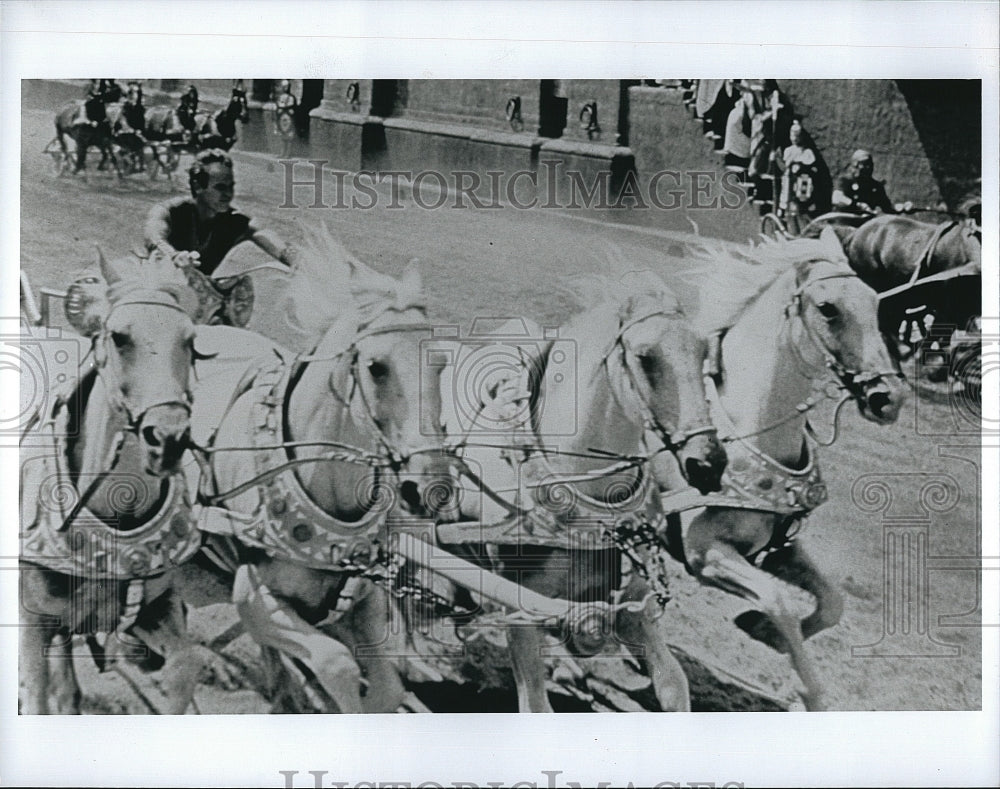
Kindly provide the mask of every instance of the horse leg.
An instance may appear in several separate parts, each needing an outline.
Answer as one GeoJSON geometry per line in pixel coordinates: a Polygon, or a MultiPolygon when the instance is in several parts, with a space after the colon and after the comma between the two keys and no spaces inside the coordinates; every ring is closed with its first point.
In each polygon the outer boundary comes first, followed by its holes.
{"type": "Polygon", "coordinates": [[[786,596],[774,577],[749,564],[735,547],[716,540],[694,566],[700,579],[754,602],[773,624],[776,631],[781,637],[794,668],[804,687],[800,693],[808,710],[820,710],[824,708],[822,700],[822,687],[811,661],[805,651],[800,623],[790,610],[786,596]]]}
{"type": "Polygon", "coordinates": [[[359,713],[364,711],[361,699],[361,671],[349,649],[304,620],[286,603],[278,599],[261,580],[254,567],[243,565],[237,569],[233,590],[233,602],[246,629],[261,647],[273,647],[305,664],[313,673],[336,707],[328,712],[359,713]]]}
{"type": "Polygon", "coordinates": [[[81,693],[74,670],[73,643],[72,635],[61,630],[49,643],[48,665],[52,700],[55,714],[72,715],[80,715],[81,693]]]}
{"type": "Polygon", "coordinates": [[[56,136],[62,153],[62,157],[58,169],[58,175],[61,176],[65,175],[67,169],[70,165],[71,161],[71,157],[65,139],[65,132],[57,123],[56,128],[56,136]]]}
{"type": "MultiPolygon", "coordinates": [[[[637,612],[621,609],[616,618],[616,631],[619,642],[640,662],[646,665],[658,701],[662,711],[689,712],[691,708],[688,680],[680,664],[663,639],[652,616],[644,609],[637,612]]],[[[644,581],[633,572],[632,580],[624,591],[623,601],[640,601],[645,597],[647,589],[644,581]]]]}
{"type": "Polygon", "coordinates": [[[89,143],[87,139],[87,135],[81,131],[78,131],[76,139],[77,143],[77,160],[74,175],[86,170],[86,161],[87,151],[89,147],[89,143]]]}
{"type": "Polygon", "coordinates": [[[22,616],[19,638],[19,658],[20,710],[21,714],[32,715],[49,714],[49,666],[46,652],[55,630],[32,617],[22,616]]]}
{"type": "Polygon", "coordinates": [[[392,604],[384,589],[366,581],[358,585],[359,589],[350,613],[350,634],[344,639],[351,642],[356,656],[364,671],[367,687],[362,703],[366,713],[393,713],[402,703],[406,692],[394,661],[404,658],[406,650],[405,628],[401,626],[402,615],[392,604]]]}
{"type": "Polygon", "coordinates": [[[542,651],[544,644],[544,631],[538,627],[526,625],[512,625],[507,628],[506,633],[517,691],[519,712],[553,713],[548,697],[545,681],[546,673],[542,651]]]}
{"type": "Polygon", "coordinates": [[[800,623],[804,640],[839,623],[842,615],[844,606],[842,594],[819,570],[798,542],[793,542],[788,548],[777,551],[766,558],[762,565],[762,569],[812,594],[816,601],[816,609],[800,623]]]}

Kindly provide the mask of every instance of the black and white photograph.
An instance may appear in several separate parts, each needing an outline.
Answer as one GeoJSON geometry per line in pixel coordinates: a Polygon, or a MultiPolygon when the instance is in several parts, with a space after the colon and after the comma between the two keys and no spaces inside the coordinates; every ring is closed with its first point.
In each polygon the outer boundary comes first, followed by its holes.
{"type": "MultiPolygon", "coordinates": [[[[926,785],[997,780],[997,408],[997,30],[971,26],[991,4],[860,5],[800,3],[813,19],[828,10],[847,31],[907,19],[882,41],[818,42],[800,56],[783,35],[770,53],[719,44],[711,3],[502,4],[550,23],[571,11],[632,18],[631,48],[618,27],[448,30],[457,3],[355,5],[179,3],[173,8],[261,15],[239,31],[154,28],[113,2],[81,24],[83,4],[5,4],[4,139],[3,475],[9,501],[3,538],[3,730],[19,746],[0,759],[0,779],[28,785],[429,785],[926,785]],[[637,36],[634,24],[686,14],[671,56],[669,25],[637,36]],[[928,43],[946,8],[956,9],[956,25],[928,43]],[[13,269],[19,268],[19,312],[13,313],[13,269]],[[64,745],[81,756],[47,762],[64,745]]],[[[791,5],[761,5],[768,20],[791,5]]]]}

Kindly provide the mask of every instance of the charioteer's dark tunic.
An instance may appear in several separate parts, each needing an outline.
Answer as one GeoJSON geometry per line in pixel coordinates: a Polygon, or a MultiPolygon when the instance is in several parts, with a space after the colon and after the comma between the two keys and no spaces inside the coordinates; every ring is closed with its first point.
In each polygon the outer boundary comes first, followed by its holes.
{"type": "Polygon", "coordinates": [[[148,219],[146,229],[146,244],[149,249],[153,249],[159,241],[165,241],[177,251],[197,251],[200,257],[198,269],[206,275],[211,275],[232,248],[250,238],[250,218],[236,211],[217,214],[211,220],[204,220],[199,217],[196,204],[192,198],[177,198],[154,209],[148,219]]]}

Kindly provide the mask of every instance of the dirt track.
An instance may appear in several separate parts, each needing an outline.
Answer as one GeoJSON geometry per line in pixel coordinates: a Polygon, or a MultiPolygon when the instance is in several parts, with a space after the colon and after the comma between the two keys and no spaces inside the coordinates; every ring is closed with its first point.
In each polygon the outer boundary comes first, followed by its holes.
{"type": "MultiPolygon", "coordinates": [[[[846,609],[841,624],[811,640],[807,647],[826,683],[831,710],[967,710],[981,707],[981,656],[977,574],[971,569],[978,551],[978,466],[964,459],[979,456],[961,448],[976,445],[967,421],[956,413],[946,390],[925,388],[907,404],[896,426],[876,428],[846,409],[839,441],[821,455],[831,499],[811,517],[800,539],[822,569],[844,592],[846,609]],[[927,527],[928,553],[932,560],[927,579],[929,626],[895,649],[896,656],[862,657],[851,649],[878,643],[883,635],[884,531],[880,513],[865,512],[851,500],[852,485],[868,474],[881,476],[893,489],[894,515],[920,517],[919,491],[932,475],[949,475],[962,491],[956,506],[944,514],[931,514],[927,527]]],[[[522,315],[552,326],[560,324],[573,304],[569,281],[583,273],[607,271],[611,247],[632,269],[652,268],[669,280],[678,242],[671,236],[634,232],[627,227],[542,211],[378,209],[364,211],[284,209],[280,170],[259,157],[238,157],[236,206],[292,241],[301,238],[301,227],[321,220],[330,224],[350,250],[378,269],[398,276],[407,261],[419,257],[432,320],[469,325],[475,316],[522,315]]],[[[40,153],[51,137],[51,110],[43,110],[45,96],[26,95],[22,121],[21,264],[35,286],[64,286],[72,272],[93,260],[93,242],[100,242],[109,255],[123,255],[140,242],[143,217],[153,203],[179,193],[184,177],[173,184],[134,176],[119,184],[104,173],[91,173],[90,180],[54,177],[50,161],[40,153]]],[[[673,597],[660,621],[664,638],[690,656],[685,662],[693,681],[695,709],[761,709],[767,702],[736,691],[706,669],[706,664],[744,678],[779,697],[789,697],[792,673],[786,658],[747,638],[731,621],[748,606],[718,591],[700,587],[678,566],[670,584],[673,597]]],[[[89,712],[147,711],[123,680],[112,675],[98,677],[90,661],[79,660],[89,712]]],[[[225,691],[205,684],[197,698],[201,712],[266,712],[267,704],[252,690],[225,691]]],[[[279,339],[286,330],[274,306],[279,282],[258,277],[258,305],[254,327],[279,339]]],[[[192,624],[207,640],[220,634],[236,617],[223,605],[195,612],[192,624]]],[[[226,650],[253,673],[256,654],[244,635],[226,650]]],[[[691,283],[672,281],[684,302],[694,298],[691,283]]],[[[510,695],[498,694],[495,706],[510,705],[510,695]]],[[[238,257],[256,261],[253,251],[238,257]]]]}

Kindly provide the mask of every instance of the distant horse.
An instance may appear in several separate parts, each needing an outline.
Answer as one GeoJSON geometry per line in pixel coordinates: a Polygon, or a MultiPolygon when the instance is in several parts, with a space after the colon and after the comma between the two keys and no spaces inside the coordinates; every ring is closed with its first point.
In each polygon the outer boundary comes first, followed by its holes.
{"type": "Polygon", "coordinates": [[[881,325],[888,336],[896,337],[901,324],[907,321],[906,310],[925,305],[933,315],[936,326],[951,325],[964,330],[972,318],[982,315],[981,284],[977,277],[937,277],[947,272],[965,270],[974,275],[981,271],[981,240],[974,226],[964,222],[950,221],[935,225],[900,216],[884,215],[871,220],[852,232],[844,241],[844,248],[852,267],[864,282],[881,294],[899,288],[897,295],[884,296],[880,313],[881,325]],[[922,286],[920,281],[930,277],[938,278],[934,285],[922,286]]]}
{"type": "Polygon", "coordinates": [[[102,163],[110,159],[118,176],[122,177],[113,149],[113,135],[104,102],[97,98],[92,98],[84,103],[73,102],[63,107],[55,117],[56,138],[62,151],[64,163],[63,172],[71,157],[66,141],[67,136],[74,141],[76,149],[76,161],[73,173],[78,173],[86,169],[86,159],[88,148],[97,147],[102,155],[102,163]]]}
{"type": "Polygon", "coordinates": [[[80,693],[73,670],[72,635],[86,634],[99,664],[119,656],[141,657],[150,651],[166,657],[163,675],[171,712],[184,712],[205,662],[202,651],[185,636],[183,606],[172,590],[173,571],[199,549],[202,541],[191,520],[191,498],[179,465],[190,430],[191,372],[196,356],[185,283],[169,260],[156,258],[141,266],[110,263],[101,258],[101,269],[109,287],[76,283],[70,290],[68,312],[73,324],[92,337],[92,359],[48,413],[42,413],[21,440],[21,595],[20,664],[23,714],[49,713],[51,700],[59,713],[79,713],[80,693]],[[108,634],[101,645],[96,633],[108,634]]]}
{"type": "Polygon", "coordinates": [[[237,140],[237,132],[236,121],[247,124],[250,119],[248,106],[245,91],[238,88],[233,88],[230,100],[226,107],[211,114],[198,113],[196,121],[196,135],[199,147],[205,149],[216,148],[230,150],[237,140]]]}
{"type": "MultiPolygon", "coordinates": [[[[705,343],[694,335],[674,296],[656,276],[648,273],[630,276],[624,281],[597,279],[587,307],[559,329],[560,342],[572,341],[577,368],[566,368],[567,349],[552,342],[542,345],[533,361],[529,437],[505,474],[513,478],[502,488],[534,490],[534,497],[518,498],[517,505],[550,521],[554,538],[542,541],[532,515],[521,516],[514,538],[477,553],[480,563],[544,597],[603,605],[613,600],[614,636],[647,667],[662,710],[689,710],[690,701],[686,676],[659,633],[647,604],[651,589],[642,576],[657,570],[655,529],[662,517],[649,459],[663,448],[673,453],[689,483],[703,492],[717,490],[727,460],[709,417],[702,378],[705,343]],[[574,532],[588,524],[591,532],[575,546],[574,532]],[[566,426],[567,414],[576,422],[566,426]]],[[[551,712],[545,680],[543,627],[520,622],[506,628],[521,712],[551,712]]],[[[605,624],[595,621],[590,633],[570,645],[585,655],[603,648],[605,624]]],[[[468,506],[479,499],[465,495],[462,515],[490,522],[494,518],[468,506]]],[[[485,475],[492,486],[503,479],[502,470],[485,475]]]]}
{"type": "MultiPolygon", "coordinates": [[[[207,450],[211,461],[201,470],[206,507],[201,528],[221,535],[212,552],[236,568],[233,598],[246,629],[261,646],[279,652],[285,662],[304,667],[315,680],[325,710],[332,712],[392,712],[402,703],[403,687],[394,660],[402,647],[391,630],[389,594],[363,573],[387,547],[385,525],[391,504],[422,517],[432,517],[451,488],[450,465],[440,451],[440,370],[421,368],[421,341],[430,335],[417,270],[411,269],[399,280],[376,273],[351,257],[330,234],[321,232],[301,253],[299,267],[289,284],[289,306],[306,333],[316,338],[312,353],[298,356],[270,354],[229,392],[212,386],[213,398],[196,398],[194,422],[219,426],[207,450]],[[368,647],[374,654],[354,656],[354,646],[368,647]],[[362,698],[362,669],[368,690],[362,698]]],[[[199,366],[199,379],[209,382],[213,374],[211,361],[199,366]]]]}
{"type": "Polygon", "coordinates": [[[952,221],[936,224],[921,222],[905,216],[881,215],[860,226],[847,237],[844,248],[852,267],[865,283],[880,293],[901,285],[973,263],[981,266],[982,243],[973,227],[966,223],[952,221]]]}
{"type": "Polygon", "coordinates": [[[169,142],[175,144],[182,144],[190,141],[192,132],[183,124],[176,108],[165,105],[148,107],[145,113],[145,135],[148,140],[169,142]]]}
{"type": "MultiPolygon", "coordinates": [[[[807,430],[809,411],[822,396],[810,394],[831,376],[869,422],[885,425],[897,420],[906,390],[897,379],[895,363],[885,345],[877,323],[877,296],[850,267],[833,229],[826,229],[819,240],[798,240],[768,245],[742,257],[718,249],[690,261],[700,289],[701,309],[695,321],[707,335],[725,329],[722,351],[724,381],[712,397],[714,418],[731,459],[723,480],[723,494],[707,496],[706,507],[682,528],[680,518],[672,519],[667,533],[672,548],[699,580],[750,600],[762,610],[743,613],[736,622],[754,636],[788,652],[804,687],[801,692],[808,709],[822,709],[822,684],[802,641],[839,621],[843,603],[835,585],[823,577],[794,538],[803,518],[827,498],[817,464],[816,445],[807,430]],[[788,596],[775,577],[796,584],[816,596],[816,610],[800,623],[790,608],[788,596]]],[[[670,494],[664,495],[664,507],[671,508],[670,494]]]]}

